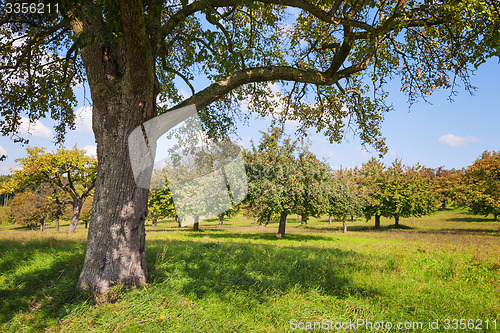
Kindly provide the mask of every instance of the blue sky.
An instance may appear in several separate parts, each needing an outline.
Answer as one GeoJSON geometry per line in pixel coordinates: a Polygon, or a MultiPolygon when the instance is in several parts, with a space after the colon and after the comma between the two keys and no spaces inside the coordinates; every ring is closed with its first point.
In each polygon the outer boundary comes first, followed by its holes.
{"type": "MultiPolygon", "coordinates": [[[[461,87],[453,102],[448,101],[449,91],[439,91],[429,98],[430,104],[423,102],[415,103],[410,110],[406,98],[399,90],[398,82],[394,82],[389,88],[390,95],[389,100],[394,106],[394,111],[386,114],[381,133],[386,137],[389,152],[384,159],[387,163],[396,158],[401,158],[405,164],[412,165],[418,162],[427,167],[463,168],[469,165],[485,150],[496,151],[500,150],[500,104],[499,99],[500,89],[500,66],[494,58],[479,68],[471,83],[479,89],[472,96],[461,87]]],[[[351,137],[348,142],[337,144],[329,144],[323,136],[316,134],[311,134],[310,138],[312,145],[310,149],[320,158],[326,160],[333,168],[358,166],[377,154],[372,148],[362,149],[359,140],[351,137]]],[[[85,148],[90,152],[95,151],[95,144],[91,128],[91,119],[89,109],[83,105],[83,87],[75,89],[80,102],[76,110],[77,115],[76,130],[68,133],[65,146],[70,148],[76,144],[79,148],[85,148]]],[[[30,128],[30,146],[44,146],[50,150],[56,148],[52,141],[54,132],[52,128],[53,122],[49,119],[45,119],[30,128]]],[[[24,156],[25,147],[13,142],[10,137],[0,137],[0,152],[9,156],[6,160],[0,163],[0,174],[6,174],[16,165],[15,159],[24,156]]],[[[249,126],[240,126],[237,133],[242,139],[243,145],[247,146],[250,139],[258,142],[260,135],[259,131],[266,131],[270,124],[269,119],[255,119],[250,122],[249,126]]],[[[292,135],[294,126],[291,124],[285,127],[292,135]]],[[[26,133],[27,123],[23,127],[26,133]]],[[[90,99],[90,93],[85,96],[90,99]]]]}

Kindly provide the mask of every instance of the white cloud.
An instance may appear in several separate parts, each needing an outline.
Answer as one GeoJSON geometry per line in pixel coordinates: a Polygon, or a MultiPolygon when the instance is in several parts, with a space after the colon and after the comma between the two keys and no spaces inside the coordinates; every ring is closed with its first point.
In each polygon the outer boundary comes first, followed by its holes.
{"type": "Polygon", "coordinates": [[[249,149],[251,148],[251,144],[252,138],[249,136],[237,137],[239,136],[234,135],[230,135],[230,139],[234,142],[243,147],[249,149]]]}
{"type": "Polygon", "coordinates": [[[20,125],[18,130],[19,134],[24,135],[28,135],[38,137],[48,138],[52,138],[53,136],[52,130],[46,126],[39,120],[32,122],[27,118],[21,117],[20,125]]]}
{"type": "Polygon", "coordinates": [[[336,156],[332,149],[329,149],[325,147],[321,147],[320,151],[322,155],[328,159],[336,158],[334,157],[336,156]]]}
{"type": "Polygon", "coordinates": [[[442,136],[439,138],[439,142],[447,144],[452,147],[461,147],[465,145],[466,143],[471,142],[477,142],[480,140],[475,137],[471,136],[458,136],[450,133],[442,136]]]}
{"type": "Polygon", "coordinates": [[[311,135],[310,138],[311,143],[312,141],[313,146],[316,141],[319,144],[326,145],[330,145],[330,142],[323,136],[315,135],[311,135]]]}
{"type": "Polygon", "coordinates": [[[96,148],[96,146],[88,145],[83,148],[83,149],[87,151],[87,155],[94,157],[98,156],[97,155],[96,148]]]}
{"type": "Polygon", "coordinates": [[[363,157],[369,157],[370,155],[370,154],[365,147],[360,147],[359,150],[363,157]]]}
{"type": "Polygon", "coordinates": [[[76,130],[80,132],[93,133],[92,126],[92,107],[88,106],[83,106],[79,108],[78,108],[75,113],[75,120],[76,130]]]}
{"type": "Polygon", "coordinates": [[[0,147],[0,155],[7,155],[7,151],[1,146],[0,147]]]}
{"type": "Polygon", "coordinates": [[[179,89],[179,91],[178,91],[181,96],[183,99],[187,99],[191,97],[191,94],[187,92],[187,91],[183,89],[179,89]]]}
{"type": "Polygon", "coordinates": [[[0,168],[0,175],[6,175],[11,173],[10,169],[9,167],[5,165],[1,165],[0,168]]]}

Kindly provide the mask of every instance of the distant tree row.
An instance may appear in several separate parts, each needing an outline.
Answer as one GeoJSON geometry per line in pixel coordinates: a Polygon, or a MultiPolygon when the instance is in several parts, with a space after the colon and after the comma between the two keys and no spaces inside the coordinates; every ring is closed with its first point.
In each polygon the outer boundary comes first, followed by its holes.
{"type": "Polygon", "coordinates": [[[280,216],[280,222],[277,237],[285,236],[286,218],[291,214],[301,215],[301,222],[306,223],[309,216],[329,215],[329,222],[333,216],[344,220],[344,231],[346,231],[346,221],[348,216],[364,216],[368,219],[375,216],[375,227],[380,228],[380,217],[394,218],[397,227],[400,217],[427,215],[435,210],[436,198],[432,191],[432,179],[430,171],[418,165],[411,167],[404,166],[398,159],[388,167],[376,159],[372,159],[360,168],[333,170],[308,150],[308,146],[286,138],[279,129],[273,129],[269,133],[265,133],[258,146],[246,153],[247,174],[249,182],[249,194],[244,204],[248,214],[255,217],[260,223],[268,223],[272,216],[280,216]]]}
{"type": "Polygon", "coordinates": [[[403,165],[401,160],[396,160],[387,166],[379,160],[373,158],[359,168],[333,170],[325,163],[318,160],[308,149],[306,145],[286,139],[279,129],[273,129],[269,133],[265,133],[258,146],[251,149],[246,155],[247,173],[250,185],[249,195],[244,203],[248,213],[262,223],[268,223],[272,215],[280,217],[278,237],[284,236],[287,215],[299,214],[303,223],[311,216],[329,215],[330,224],[332,215],[343,220],[345,232],[347,216],[363,216],[368,220],[373,217],[375,221],[375,228],[380,229],[380,217],[393,218],[397,228],[401,217],[419,217],[430,214],[440,207],[444,210],[451,201],[457,207],[467,207],[473,214],[492,215],[496,221],[500,212],[500,153],[486,151],[470,166],[461,170],[430,169],[417,164],[411,167],[403,165]]]}
{"type": "MultiPolygon", "coordinates": [[[[455,206],[466,207],[474,214],[493,215],[496,221],[500,212],[500,153],[486,151],[470,166],[461,170],[427,169],[418,164],[410,167],[397,160],[388,165],[373,158],[358,168],[334,170],[310,152],[308,144],[298,140],[293,141],[278,129],[274,128],[263,134],[259,144],[244,152],[249,194],[240,205],[218,215],[220,226],[224,223],[225,217],[233,215],[241,210],[260,224],[266,224],[275,219],[279,219],[278,238],[285,235],[287,218],[292,214],[300,216],[301,223],[305,225],[310,217],[328,216],[330,225],[333,217],[343,220],[346,232],[348,217],[361,216],[367,220],[374,219],[376,229],[380,228],[380,217],[393,218],[397,228],[400,218],[419,217],[432,213],[440,207],[444,210],[452,201],[455,206]]],[[[3,176],[0,180],[0,195],[10,195],[10,216],[14,222],[34,228],[39,225],[43,228],[46,221],[54,220],[58,230],[60,217],[71,207],[69,232],[74,232],[79,218],[87,224],[90,219],[92,200],[86,200],[92,196],[97,165],[94,159],[75,147],[71,150],[60,149],[56,152],[46,152],[40,148],[28,148],[26,157],[17,160],[20,166],[11,176],[3,176]]],[[[157,221],[168,217],[173,218],[181,225],[182,217],[178,216],[172,195],[168,187],[167,170],[162,170],[161,178],[165,183],[165,189],[151,189],[149,195],[149,218],[155,228],[157,221]]],[[[195,220],[195,229],[199,226],[195,220]]]]}

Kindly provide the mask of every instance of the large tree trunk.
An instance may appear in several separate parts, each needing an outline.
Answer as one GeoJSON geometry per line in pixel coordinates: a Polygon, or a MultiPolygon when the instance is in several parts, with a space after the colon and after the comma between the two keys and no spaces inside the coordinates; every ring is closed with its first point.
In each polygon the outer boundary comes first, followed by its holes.
{"type": "Polygon", "coordinates": [[[279,228],[278,232],[276,236],[280,238],[284,237],[285,235],[286,222],[288,213],[284,211],[283,210],[280,217],[279,228]]]}
{"type": "Polygon", "coordinates": [[[84,202],[85,198],[81,198],[83,199],[77,199],[73,200],[73,212],[69,227],[68,227],[67,231],[68,235],[70,233],[74,233],[77,226],[82,207],[84,202]]]}
{"type": "MultiPolygon", "coordinates": [[[[103,41],[97,38],[95,42],[87,44],[82,51],[82,58],[85,66],[93,102],[93,129],[97,145],[98,169],[91,218],[88,234],[86,253],[83,267],[78,284],[79,288],[93,292],[104,292],[117,282],[133,285],[145,284],[148,276],[147,272],[145,244],[145,219],[147,214],[148,190],[137,186],[134,179],[128,151],[128,137],[133,129],[155,116],[155,99],[156,95],[153,58],[144,27],[142,2],[130,0],[120,2],[120,16],[123,26],[123,35],[115,40],[103,41]]],[[[101,21],[88,19],[84,24],[90,35],[100,36],[101,21]]]]}
{"type": "Polygon", "coordinates": [[[378,229],[376,230],[380,229],[380,220],[381,216],[377,214],[375,216],[375,229],[378,229]]]}

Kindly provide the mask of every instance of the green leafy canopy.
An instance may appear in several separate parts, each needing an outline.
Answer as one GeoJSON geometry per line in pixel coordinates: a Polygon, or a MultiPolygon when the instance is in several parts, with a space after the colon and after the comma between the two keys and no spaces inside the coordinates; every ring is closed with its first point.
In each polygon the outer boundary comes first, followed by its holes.
{"type": "MultiPolygon", "coordinates": [[[[437,89],[446,88],[454,89],[460,80],[466,89],[471,89],[470,73],[490,57],[499,55],[499,7],[495,1],[469,0],[340,1],[270,0],[253,1],[239,0],[148,0],[142,2],[142,21],[147,39],[136,43],[151,45],[148,49],[153,60],[158,102],[157,112],[162,113],[181,104],[195,104],[201,112],[204,124],[213,136],[233,129],[237,117],[245,118],[251,113],[271,115],[280,120],[299,120],[304,131],[309,128],[322,132],[332,141],[340,141],[345,131],[350,129],[359,135],[363,143],[373,145],[381,152],[386,151],[380,125],[388,108],[386,83],[396,78],[401,78],[401,88],[407,95],[410,103],[423,99],[437,89]],[[269,86],[270,82],[281,83],[278,100],[269,86]],[[188,86],[192,94],[187,98],[180,93],[180,88],[188,86]],[[239,106],[242,101],[248,101],[248,113],[243,114],[239,106]],[[210,82],[205,87],[195,82],[210,82]]],[[[49,117],[55,120],[56,139],[61,142],[67,129],[74,127],[75,86],[86,80],[86,66],[81,57],[87,46],[96,43],[102,44],[102,57],[91,61],[103,62],[105,79],[103,86],[91,86],[93,97],[123,79],[126,59],[114,52],[125,42],[126,30],[118,1],[77,1],[65,0],[59,2],[60,13],[6,13],[4,1],[0,6],[0,129],[4,136],[17,133],[22,116],[33,120],[49,117]]]]}

